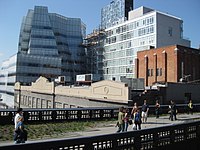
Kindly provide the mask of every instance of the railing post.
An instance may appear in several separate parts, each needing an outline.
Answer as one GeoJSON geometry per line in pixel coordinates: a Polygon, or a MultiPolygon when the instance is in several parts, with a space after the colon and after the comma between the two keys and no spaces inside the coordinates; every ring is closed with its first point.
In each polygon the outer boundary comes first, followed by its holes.
{"type": "Polygon", "coordinates": [[[104,110],[101,109],[100,112],[100,119],[103,119],[104,114],[104,110]]]}
{"type": "Polygon", "coordinates": [[[53,109],[51,116],[53,121],[56,121],[57,116],[57,112],[54,110],[53,109]]]}
{"type": "Polygon", "coordinates": [[[170,132],[170,144],[174,144],[175,136],[175,129],[171,129],[170,132]]]}
{"type": "Polygon", "coordinates": [[[139,133],[135,135],[137,136],[134,137],[134,150],[140,150],[141,148],[141,135],[139,133]]]}
{"type": "Polygon", "coordinates": [[[113,138],[112,141],[112,149],[114,150],[118,150],[119,149],[118,145],[117,138],[113,138]]]}
{"type": "Polygon", "coordinates": [[[93,115],[93,110],[91,110],[90,109],[89,114],[90,119],[92,119],[93,115]]]}
{"type": "Polygon", "coordinates": [[[42,113],[43,112],[39,111],[39,121],[42,121],[42,113]]]}
{"type": "Polygon", "coordinates": [[[112,114],[110,114],[111,118],[114,118],[114,111],[115,110],[111,109],[110,113],[112,114]]]}
{"type": "Polygon", "coordinates": [[[159,139],[158,132],[155,132],[153,135],[153,147],[156,148],[158,147],[159,139]]]}
{"type": "Polygon", "coordinates": [[[85,150],[93,150],[94,148],[93,147],[93,143],[91,142],[87,142],[89,143],[85,144],[85,150]]]}
{"type": "Polygon", "coordinates": [[[78,120],[81,120],[82,116],[82,111],[80,110],[77,111],[77,116],[78,120]]]}

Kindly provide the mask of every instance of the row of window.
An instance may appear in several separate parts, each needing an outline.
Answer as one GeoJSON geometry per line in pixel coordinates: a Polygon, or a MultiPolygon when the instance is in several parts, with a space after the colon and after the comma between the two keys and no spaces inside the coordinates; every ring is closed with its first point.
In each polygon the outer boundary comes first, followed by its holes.
{"type": "Polygon", "coordinates": [[[131,58],[116,59],[110,60],[105,61],[104,63],[104,67],[116,66],[123,65],[133,65],[133,57],[129,57],[131,58]]]}
{"type": "Polygon", "coordinates": [[[103,71],[104,74],[118,74],[121,73],[119,74],[124,73],[133,73],[134,67],[132,66],[123,66],[119,67],[115,67],[105,68],[103,71]]]}
{"type": "Polygon", "coordinates": [[[108,30],[106,33],[107,36],[111,36],[115,34],[119,34],[122,33],[135,29],[140,28],[140,27],[149,25],[154,24],[154,16],[150,16],[152,17],[149,17],[136,21],[130,23],[126,25],[121,26],[112,30],[108,30]]]}
{"type": "Polygon", "coordinates": [[[117,42],[122,41],[129,39],[135,38],[140,36],[147,35],[153,33],[154,33],[154,27],[153,25],[151,26],[147,26],[149,27],[142,28],[138,30],[136,30],[122,34],[119,35],[106,38],[106,44],[109,44],[117,42]]]}
{"type": "Polygon", "coordinates": [[[138,48],[136,47],[142,47],[140,46],[150,45],[154,46],[155,40],[155,35],[149,35],[151,36],[147,36],[140,38],[134,40],[128,41],[123,42],[114,44],[112,45],[106,45],[105,48],[105,52],[115,51],[117,50],[129,48],[134,46],[135,47],[134,50],[136,49],[135,53],[137,50],[138,52],[138,48]]]}
{"type": "MultiPolygon", "coordinates": [[[[162,76],[162,68],[157,68],[156,71],[156,76],[162,76]]],[[[148,69],[148,76],[154,76],[154,70],[152,69],[148,69]]]]}
{"type": "Polygon", "coordinates": [[[51,65],[53,64],[45,64],[33,63],[19,62],[18,64],[19,66],[23,66],[24,68],[24,66],[31,67],[36,67],[49,68],[59,69],[60,67],[59,63],[57,66],[57,64],[51,65]]]}
{"type": "MultiPolygon", "coordinates": [[[[108,53],[106,53],[104,58],[106,58],[103,60],[107,60],[111,59],[111,60],[116,58],[117,59],[124,58],[122,57],[127,57],[131,56],[132,61],[133,59],[134,53],[134,49],[125,49],[127,50],[116,51],[108,53]]],[[[126,58],[124,59],[128,59],[130,58],[126,58]]]]}
{"type": "MultiPolygon", "coordinates": [[[[28,106],[30,108],[52,108],[52,100],[41,99],[39,98],[28,96],[22,95],[21,98],[20,104],[23,105],[28,106]]],[[[55,108],[74,108],[77,106],[73,105],[69,105],[65,103],[57,102],[55,102],[55,108]]],[[[50,114],[49,116],[51,116],[50,114]]]]}

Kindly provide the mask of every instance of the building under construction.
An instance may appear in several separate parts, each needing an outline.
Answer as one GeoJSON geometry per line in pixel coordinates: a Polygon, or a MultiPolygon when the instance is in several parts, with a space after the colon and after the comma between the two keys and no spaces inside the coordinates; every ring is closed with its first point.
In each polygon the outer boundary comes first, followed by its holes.
{"type": "Polygon", "coordinates": [[[94,29],[92,33],[87,35],[84,41],[83,45],[86,49],[87,61],[87,69],[86,67],[87,73],[89,73],[94,74],[99,76],[99,79],[102,80],[103,78],[103,55],[104,47],[105,31],[102,29],[94,29]]]}

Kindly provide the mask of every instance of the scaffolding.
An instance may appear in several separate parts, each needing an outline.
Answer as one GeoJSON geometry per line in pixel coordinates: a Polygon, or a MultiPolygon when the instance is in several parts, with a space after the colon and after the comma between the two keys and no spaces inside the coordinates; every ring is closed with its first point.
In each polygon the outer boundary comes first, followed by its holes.
{"type": "Polygon", "coordinates": [[[84,43],[81,45],[85,47],[87,52],[86,52],[88,57],[87,58],[88,67],[87,70],[88,70],[87,73],[96,74],[103,76],[103,52],[104,48],[103,48],[105,36],[105,30],[103,29],[96,29],[90,34],[88,34],[84,40],[84,43]]]}

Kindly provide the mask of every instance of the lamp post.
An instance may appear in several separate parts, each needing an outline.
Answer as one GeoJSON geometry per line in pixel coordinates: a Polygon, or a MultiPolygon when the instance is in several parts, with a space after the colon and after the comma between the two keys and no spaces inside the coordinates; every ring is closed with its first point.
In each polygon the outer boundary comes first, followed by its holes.
{"type": "Polygon", "coordinates": [[[16,82],[15,85],[14,90],[15,88],[16,93],[16,97],[14,98],[16,98],[15,102],[17,103],[19,108],[21,107],[21,86],[20,82],[16,82]]]}
{"type": "Polygon", "coordinates": [[[53,89],[52,94],[53,106],[53,110],[55,107],[55,82],[53,80],[53,89]]]}

